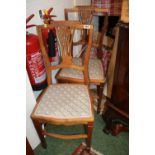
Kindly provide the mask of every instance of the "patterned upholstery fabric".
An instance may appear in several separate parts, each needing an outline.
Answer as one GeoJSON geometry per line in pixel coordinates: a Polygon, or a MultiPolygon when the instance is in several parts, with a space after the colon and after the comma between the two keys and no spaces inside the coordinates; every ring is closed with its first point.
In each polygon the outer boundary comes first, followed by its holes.
{"type": "MultiPolygon", "coordinates": [[[[100,60],[98,59],[90,59],[89,64],[89,78],[92,80],[104,80],[104,74],[102,64],[100,60]]],[[[83,72],[78,70],[72,69],[62,69],[60,72],[60,76],[63,77],[67,77],[79,79],[84,79],[84,77],[83,72]]],[[[81,65],[82,63],[82,59],[80,58],[74,58],[73,61],[74,64],[81,65]]]]}
{"type": "Polygon", "coordinates": [[[54,84],[56,85],[49,86],[45,94],[40,101],[35,111],[35,115],[40,116],[52,117],[54,118],[65,119],[70,118],[68,119],[77,118],[83,118],[92,117],[91,107],[89,93],[88,94],[88,89],[86,85],[70,84],[54,84]]]}

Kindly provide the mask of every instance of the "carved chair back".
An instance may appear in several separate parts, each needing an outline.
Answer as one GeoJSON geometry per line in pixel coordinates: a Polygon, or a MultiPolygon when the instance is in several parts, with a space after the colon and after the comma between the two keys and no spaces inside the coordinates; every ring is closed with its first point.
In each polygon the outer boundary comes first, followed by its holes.
{"type": "MultiPolygon", "coordinates": [[[[94,40],[92,46],[96,48],[101,49],[103,41],[104,35],[107,30],[108,24],[108,9],[100,8],[94,7],[96,6],[88,5],[84,5],[82,6],[77,6],[73,8],[66,8],[64,11],[66,21],[67,20],[69,20],[69,14],[72,13],[78,13],[78,19],[81,23],[86,24],[93,24],[93,18],[95,14],[100,13],[104,13],[105,15],[104,21],[101,29],[101,32],[94,32],[94,37],[92,38],[97,38],[92,40],[94,40]]],[[[81,41],[82,43],[87,41],[87,31],[84,31],[83,35],[81,37],[81,41]]]]}
{"type": "Polygon", "coordinates": [[[53,21],[48,25],[43,25],[37,26],[37,30],[39,38],[40,45],[44,61],[47,74],[47,79],[48,85],[52,84],[52,72],[50,71],[63,68],[69,68],[76,69],[84,72],[84,84],[89,84],[88,67],[89,60],[92,43],[93,25],[86,25],[76,21],[53,21]],[[75,30],[85,31],[86,29],[88,32],[88,43],[83,61],[82,65],[77,65],[73,63],[72,58],[73,60],[72,51],[72,47],[73,39],[75,36],[75,30]],[[59,50],[60,61],[58,65],[51,65],[47,52],[47,50],[45,42],[43,36],[42,30],[45,29],[52,29],[55,28],[56,32],[56,34],[59,50]]]}

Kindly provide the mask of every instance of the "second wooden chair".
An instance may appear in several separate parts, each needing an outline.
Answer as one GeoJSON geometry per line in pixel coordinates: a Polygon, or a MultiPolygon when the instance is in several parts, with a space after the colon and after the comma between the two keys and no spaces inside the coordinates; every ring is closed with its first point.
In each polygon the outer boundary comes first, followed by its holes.
{"type": "MultiPolygon", "coordinates": [[[[103,66],[102,65],[101,60],[96,58],[97,59],[90,59],[89,62],[88,73],[89,71],[89,84],[92,84],[97,86],[98,102],[97,110],[98,114],[100,112],[101,102],[102,101],[104,84],[106,80],[106,78],[104,74],[103,66]]],[[[100,12],[106,12],[108,11],[104,9],[100,9],[93,6],[77,6],[79,7],[65,9],[65,19],[68,20],[69,20],[69,14],[72,13],[78,13],[79,19],[80,22],[84,24],[88,24],[92,23],[92,18],[93,20],[94,13],[100,12]]],[[[83,72],[72,69],[62,69],[56,77],[57,78],[59,82],[71,82],[76,83],[74,82],[80,83],[84,81],[84,77],[83,72]]],[[[107,24],[107,13],[106,15],[105,22],[102,29],[102,32],[93,32],[93,40],[92,47],[98,48],[97,49],[99,53],[101,51],[104,33],[106,32],[107,24]]],[[[87,45],[88,45],[87,32],[87,30],[82,33],[81,38],[78,42],[74,42],[73,45],[83,45],[84,48],[86,44],[87,45]]],[[[81,65],[82,61],[83,53],[81,58],[74,58],[73,60],[77,65],[81,65]]]]}

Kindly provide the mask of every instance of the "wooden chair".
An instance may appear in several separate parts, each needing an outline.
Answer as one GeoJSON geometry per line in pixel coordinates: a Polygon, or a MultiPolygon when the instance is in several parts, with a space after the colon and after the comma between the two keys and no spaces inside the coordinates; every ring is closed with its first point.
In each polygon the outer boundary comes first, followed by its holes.
{"type": "MultiPolygon", "coordinates": [[[[91,6],[87,5],[84,6],[80,5],[82,6],[77,6],[74,8],[66,8],[64,11],[66,21],[67,20],[69,20],[69,14],[72,13],[78,13],[78,19],[81,23],[86,24],[93,24],[93,18],[96,13],[105,13],[104,24],[103,23],[101,32],[94,31],[93,34],[93,40],[92,47],[97,48],[98,52],[100,52],[100,50],[101,50],[104,37],[106,30],[107,32],[108,22],[108,13],[107,15],[108,9],[97,8],[97,7],[90,5],[91,6]]],[[[80,41],[76,44],[83,44],[87,41],[86,36],[86,32],[82,37],[80,41]]]]}
{"type": "MultiPolygon", "coordinates": [[[[104,84],[106,80],[103,69],[102,65],[101,60],[97,59],[90,59],[89,64],[89,69],[88,67],[89,73],[89,84],[93,84],[97,86],[98,102],[97,112],[99,113],[100,112],[101,100],[102,102],[104,84]]],[[[77,12],[80,17],[80,22],[84,24],[88,24],[92,23],[93,14],[96,12],[104,12],[108,10],[96,8],[92,6],[87,6],[89,7],[79,7],[67,9],[65,9],[65,19],[68,20],[69,20],[69,13],[73,13],[77,12]]],[[[82,72],[72,69],[62,69],[57,75],[56,77],[59,83],[60,82],[67,82],[80,83],[84,81],[84,77],[82,72]]],[[[102,33],[98,32],[97,31],[98,35],[97,39],[93,39],[92,47],[96,47],[100,52],[102,43],[103,40],[103,36],[106,30],[107,24],[106,26],[106,22],[105,22],[102,33]]],[[[74,44],[72,45],[77,45],[82,44],[85,48],[85,44],[89,43],[88,42],[87,35],[87,31],[85,31],[82,34],[80,41],[72,43],[74,44]]],[[[78,65],[80,65],[82,60],[82,58],[74,58],[74,62],[78,65]]],[[[83,57],[83,53],[82,56],[80,57],[83,57]]],[[[94,35],[93,38],[95,38],[94,35]]]]}
{"type": "Polygon", "coordinates": [[[89,91],[88,84],[89,84],[88,71],[88,63],[90,52],[92,41],[93,25],[84,25],[78,22],[66,21],[53,21],[50,25],[45,25],[37,26],[37,30],[42,53],[45,64],[47,74],[47,78],[48,86],[43,92],[39,98],[35,107],[31,115],[33,122],[41,141],[42,146],[46,149],[47,145],[44,136],[44,135],[62,139],[74,139],[87,138],[87,145],[88,151],[90,150],[92,134],[94,120],[93,109],[93,102],[92,97],[89,91]],[[73,63],[72,58],[71,52],[72,42],[76,29],[84,30],[87,29],[89,33],[88,41],[88,45],[83,65],[77,65],[73,63]],[[61,68],[73,68],[78,70],[84,72],[84,77],[83,84],[52,84],[51,71],[57,69],[61,68]],[[51,66],[47,53],[47,48],[44,39],[42,35],[42,30],[51,28],[55,28],[60,50],[61,60],[59,64],[54,66],[51,66]],[[62,135],[54,133],[48,133],[44,127],[44,130],[41,126],[45,124],[63,125],[67,126],[84,124],[87,128],[87,134],[69,135],[62,135]]]}

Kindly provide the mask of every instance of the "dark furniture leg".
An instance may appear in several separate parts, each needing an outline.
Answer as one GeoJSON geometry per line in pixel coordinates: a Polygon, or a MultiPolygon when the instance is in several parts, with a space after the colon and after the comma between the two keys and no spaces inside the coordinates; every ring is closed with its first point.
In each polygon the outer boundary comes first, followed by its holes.
{"type": "Polygon", "coordinates": [[[44,136],[42,132],[42,124],[34,120],[33,119],[33,123],[37,132],[39,137],[41,141],[41,144],[43,148],[47,148],[47,144],[45,140],[44,136]]]}
{"type": "Polygon", "coordinates": [[[87,132],[88,136],[87,141],[87,152],[90,152],[92,139],[93,127],[93,122],[89,122],[87,126],[87,132]]]}
{"type": "Polygon", "coordinates": [[[34,153],[30,144],[27,138],[26,139],[26,155],[34,155],[34,153]]]}
{"type": "Polygon", "coordinates": [[[100,112],[101,108],[101,103],[103,95],[103,92],[104,84],[101,84],[97,86],[97,93],[99,98],[98,99],[97,112],[98,114],[100,112]]]}

